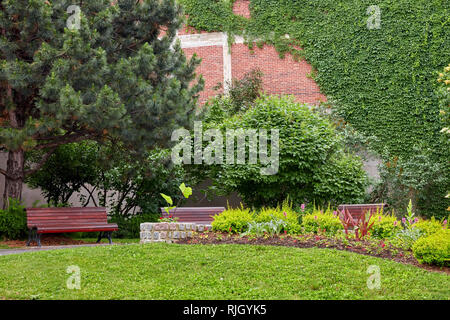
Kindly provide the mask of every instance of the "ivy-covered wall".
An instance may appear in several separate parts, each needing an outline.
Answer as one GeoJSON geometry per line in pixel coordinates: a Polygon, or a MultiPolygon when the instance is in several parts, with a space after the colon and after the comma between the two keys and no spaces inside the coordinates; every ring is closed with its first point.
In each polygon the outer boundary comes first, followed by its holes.
{"type": "MultiPolygon", "coordinates": [[[[439,117],[439,101],[436,93],[438,72],[450,63],[450,1],[444,0],[250,0],[251,19],[232,14],[233,1],[191,0],[177,0],[184,5],[189,24],[198,29],[209,31],[226,31],[232,34],[245,35],[247,39],[258,39],[274,45],[281,55],[288,51],[300,58],[304,57],[316,69],[315,78],[322,91],[333,104],[340,115],[362,133],[372,137],[372,147],[387,159],[397,156],[407,157],[412,154],[414,145],[432,149],[434,159],[439,162],[447,162],[450,157],[448,143],[442,143],[442,124],[439,117]],[[368,8],[376,5],[376,11],[368,8]]],[[[435,196],[440,203],[435,210],[441,210],[449,204],[439,193],[435,196]]],[[[440,192],[448,187],[448,179],[446,184],[440,192]]],[[[450,176],[446,170],[442,175],[450,176]]]]}

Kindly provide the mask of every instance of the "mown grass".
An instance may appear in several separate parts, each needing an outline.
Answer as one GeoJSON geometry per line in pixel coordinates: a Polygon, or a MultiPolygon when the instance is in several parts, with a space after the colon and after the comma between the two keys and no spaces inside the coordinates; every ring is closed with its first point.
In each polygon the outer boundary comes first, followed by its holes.
{"type": "MultiPolygon", "coordinates": [[[[130,244],[135,243],[139,243],[141,239],[137,238],[114,238],[112,239],[113,243],[130,244]]],[[[97,242],[97,238],[84,238],[76,237],[75,240],[80,240],[91,243],[95,243],[97,242]]],[[[108,239],[103,239],[102,238],[101,243],[108,243],[108,239]]]]}
{"type": "Polygon", "coordinates": [[[0,298],[13,299],[450,299],[450,276],[442,273],[437,273],[383,259],[328,249],[305,249],[281,247],[241,245],[182,245],[159,243],[161,244],[90,247],[0,256],[0,298]],[[70,275],[66,271],[68,266],[79,265],[81,272],[81,290],[69,290],[65,284],[70,275]],[[367,268],[371,265],[379,265],[381,274],[381,288],[372,290],[367,288],[367,268]]]}

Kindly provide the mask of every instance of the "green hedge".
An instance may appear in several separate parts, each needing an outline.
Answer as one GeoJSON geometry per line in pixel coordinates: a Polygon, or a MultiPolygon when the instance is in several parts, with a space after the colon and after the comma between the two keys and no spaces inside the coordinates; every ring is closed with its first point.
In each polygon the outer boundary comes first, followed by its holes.
{"type": "Polygon", "coordinates": [[[20,202],[14,199],[9,199],[9,207],[4,210],[0,210],[0,240],[3,238],[11,239],[12,240],[25,238],[27,234],[27,219],[26,215],[25,208],[20,202]]]}
{"type": "Polygon", "coordinates": [[[330,209],[324,211],[319,209],[315,209],[312,213],[304,215],[302,218],[302,226],[305,232],[310,233],[320,233],[325,232],[326,234],[333,235],[339,231],[344,229],[337,212],[332,213],[330,209]]]}
{"type": "Polygon", "coordinates": [[[442,229],[442,230],[431,235],[427,237],[423,237],[417,240],[414,244],[412,248],[414,256],[422,263],[433,264],[441,266],[450,266],[450,229],[442,229]]]}

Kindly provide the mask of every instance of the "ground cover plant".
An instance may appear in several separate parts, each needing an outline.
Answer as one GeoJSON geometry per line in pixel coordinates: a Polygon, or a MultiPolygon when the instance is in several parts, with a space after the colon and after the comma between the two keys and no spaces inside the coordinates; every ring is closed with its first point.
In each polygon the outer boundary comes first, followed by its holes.
{"type": "Polygon", "coordinates": [[[165,244],[113,246],[59,250],[7,256],[0,256],[0,297],[7,299],[215,299],[405,299],[449,299],[450,278],[447,274],[427,271],[416,267],[382,259],[342,251],[311,248],[306,249],[268,246],[214,245],[214,246],[165,244]],[[367,286],[368,275],[367,270],[370,265],[379,265],[381,274],[381,289],[370,290],[367,286]],[[68,278],[67,267],[77,265],[81,272],[80,290],[70,290],[65,286],[68,278]]]}

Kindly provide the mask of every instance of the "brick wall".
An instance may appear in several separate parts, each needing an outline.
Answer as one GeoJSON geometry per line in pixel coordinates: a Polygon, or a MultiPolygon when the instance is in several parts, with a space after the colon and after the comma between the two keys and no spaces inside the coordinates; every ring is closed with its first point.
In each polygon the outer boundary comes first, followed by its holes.
{"type": "Polygon", "coordinates": [[[234,44],[232,47],[232,77],[240,79],[246,73],[256,68],[260,69],[263,74],[263,86],[265,91],[270,94],[291,94],[295,96],[297,101],[316,104],[320,101],[326,101],[326,97],[320,93],[320,90],[315,81],[307,77],[312,68],[308,63],[304,61],[297,62],[287,53],[284,59],[280,59],[278,54],[274,47],[266,45],[260,49],[255,46],[252,53],[245,44],[234,44]]]}
{"type": "Polygon", "coordinates": [[[185,52],[187,58],[191,58],[195,52],[199,58],[202,58],[202,62],[200,66],[196,69],[196,73],[202,75],[205,81],[205,85],[204,90],[200,94],[199,101],[202,105],[208,98],[218,94],[218,91],[214,91],[213,88],[215,86],[220,82],[224,82],[223,71],[223,48],[218,46],[204,46],[206,47],[190,48],[186,48],[182,50],[185,52]]]}
{"type": "MultiPolygon", "coordinates": [[[[199,32],[192,28],[184,27],[177,33],[181,40],[183,49],[188,57],[192,56],[194,52],[203,60],[196,74],[202,74],[205,80],[205,89],[200,95],[200,103],[202,104],[209,98],[219,93],[212,89],[219,82],[223,83],[234,78],[241,79],[245,73],[257,68],[263,72],[263,87],[265,92],[269,94],[293,94],[298,102],[315,104],[327,100],[315,82],[307,76],[311,71],[311,66],[305,61],[296,62],[290,54],[286,54],[284,59],[281,59],[273,46],[266,45],[260,49],[256,47],[251,51],[239,40],[228,50],[226,42],[222,43],[215,42],[207,43],[212,40],[213,33],[199,32]],[[204,39],[204,43],[193,46],[194,40],[198,44],[198,39],[192,40],[189,35],[197,34],[204,39]]],[[[237,0],[234,4],[233,13],[250,18],[249,0],[237,0]]]]}
{"type": "Polygon", "coordinates": [[[233,6],[233,11],[236,15],[240,15],[247,18],[250,18],[250,14],[249,5],[250,1],[248,0],[236,0],[233,6]]]}

